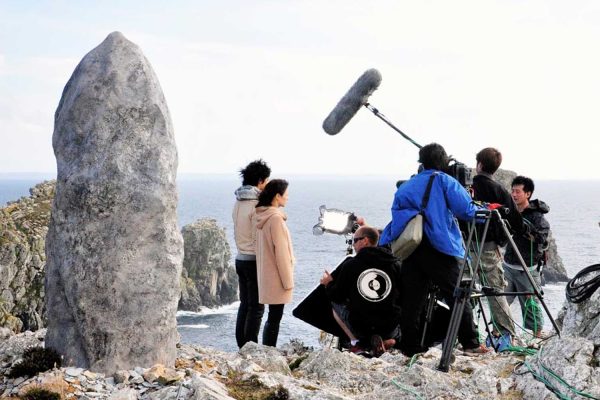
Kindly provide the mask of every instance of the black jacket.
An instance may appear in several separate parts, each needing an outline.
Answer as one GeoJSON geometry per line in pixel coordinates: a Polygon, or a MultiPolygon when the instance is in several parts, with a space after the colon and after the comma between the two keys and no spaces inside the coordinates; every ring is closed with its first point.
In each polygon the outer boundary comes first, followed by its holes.
{"type": "MultiPolygon", "coordinates": [[[[535,266],[541,261],[545,251],[548,246],[548,238],[550,226],[544,215],[549,212],[549,206],[542,201],[536,199],[529,202],[529,206],[523,210],[522,215],[525,224],[528,225],[527,233],[521,234],[515,234],[513,238],[521,255],[528,266],[535,266]]],[[[510,245],[508,245],[504,258],[507,263],[514,265],[521,265],[518,257],[510,245]]]]}
{"type": "MultiPolygon", "coordinates": [[[[479,174],[473,178],[473,183],[472,187],[474,200],[492,203],[498,203],[509,209],[508,216],[503,216],[509,223],[511,230],[519,234],[525,232],[525,228],[520,214],[511,196],[505,188],[499,183],[493,180],[489,175],[479,174]]],[[[504,246],[508,240],[499,222],[491,220],[486,237],[486,242],[495,241],[499,246],[504,246]]],[[[483,232],[483,225],[477,224],[477,229],[478,239],[483,232]]]]}
{"type": "Polygon", "coordinates": [[[333,280],[326,288],[329,299],[334,302],[346,304],[349,310],[350,325],[358,327],[363,331],[370,331],[374,333],[388,332],[392,330],[398,325],[400,314],[400,263],[391,253],[389,249],[382,247],[367,247],[360,250],[355,257],[349,258],[336,269],[333,280]]]}

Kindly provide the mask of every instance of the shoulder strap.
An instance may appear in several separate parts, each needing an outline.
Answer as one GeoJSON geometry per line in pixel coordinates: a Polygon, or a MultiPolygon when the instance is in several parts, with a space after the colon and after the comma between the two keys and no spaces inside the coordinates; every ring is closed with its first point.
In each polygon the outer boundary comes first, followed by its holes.
{"type": "Polygon", "coordinates": [[[423,211],[427,206],[429,200],[431,188],[433,183],[434,178],[436,177],[437,173],[432,173],[432,175],[430,176],[422,202],[420,212],[424,212],[423,211]]]}

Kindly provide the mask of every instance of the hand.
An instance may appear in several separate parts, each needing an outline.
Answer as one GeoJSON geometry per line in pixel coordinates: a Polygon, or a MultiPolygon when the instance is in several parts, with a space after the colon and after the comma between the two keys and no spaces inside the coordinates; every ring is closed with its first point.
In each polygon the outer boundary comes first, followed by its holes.
{"type": "Polygon", "coordinates": [[[333,279],[330,273],[326,270],[324,270],[324,273],[321,279],[320,278],[320,283],[325,286],[326,286],[333,281],[333,279]]]}
{"type": "Polygon", "coordinates": [[[366,221],[364,217],[360,216],[358,216],[356,220],[356,224],[360,226],[364,226],[366,223],[366,221]]]}

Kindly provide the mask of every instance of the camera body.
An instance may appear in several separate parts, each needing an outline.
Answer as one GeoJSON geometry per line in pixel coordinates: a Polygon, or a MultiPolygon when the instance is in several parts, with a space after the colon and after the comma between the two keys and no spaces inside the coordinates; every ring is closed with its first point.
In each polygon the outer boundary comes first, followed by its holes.
{"type": "MultiPolygon", "coordinates": [[[[449,163],[443,171],[445,173],[451,176],[457,180],[462,186],[466,188],[470,187],[473,183],[473,179],[472,172],[471,168],[462,163],[455,160],[451,159],[449,163]]],[[[399,187],[408,180],[398,180],[396,183],[396,188],[400,188],[399,187]]],[[[418,170],[419,174],[423,169],[423,165],[421,164],[418,170]]]]}
{"type": "Polygon", "coordinates": [[[451,160],[447,167],[443,172],[451,176],[457,180],[463,187],[470,187],[473,183],[473,179],[471,171],[471,168],[467,167],[466,165],[455,160],[451,160]]]}

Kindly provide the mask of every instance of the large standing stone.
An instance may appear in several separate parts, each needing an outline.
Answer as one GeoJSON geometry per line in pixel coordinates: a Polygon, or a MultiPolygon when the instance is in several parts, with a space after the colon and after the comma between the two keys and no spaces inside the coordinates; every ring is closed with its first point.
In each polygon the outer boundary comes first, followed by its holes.
{"type": "Polygon", "coordinates": [[[65,363],[108,373],[141,365],[148,366],[158,363],[172,365],[175,361],[178,336],[175,317],[179,293],[183,245],[176,218],[177,191],[176,183],[177,154],[169,111],[157,78],[140,49],[118,32],[114,32],[82,59],[65,88],[55,115],[53,145],[57,161],[57,186],[46,245],[47,262],[46,283],[48,326],[45,346],[54,348],[64,355],[65,363]]]}

